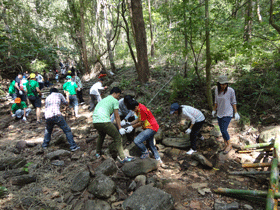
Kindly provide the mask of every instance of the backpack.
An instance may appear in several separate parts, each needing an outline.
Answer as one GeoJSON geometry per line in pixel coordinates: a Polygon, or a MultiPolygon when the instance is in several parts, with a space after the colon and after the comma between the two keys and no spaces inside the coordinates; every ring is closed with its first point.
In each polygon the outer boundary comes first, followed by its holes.
{"type": "Polygon", "coordinates": [[[15,92],[15,80],[13,80],[10,85],[9,88],[9,94],[14,94],[15,92]]]}

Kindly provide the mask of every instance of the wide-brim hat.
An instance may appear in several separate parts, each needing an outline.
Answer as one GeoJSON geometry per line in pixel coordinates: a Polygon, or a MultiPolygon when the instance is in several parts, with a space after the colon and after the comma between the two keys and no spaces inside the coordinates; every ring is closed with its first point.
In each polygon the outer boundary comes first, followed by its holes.
{"type": "Polygon", "coordinates": [[[220,84],[224,84],[229,83],[229,81],[226,75],[221,75],[220,77],[219,75],[218,81],[220,84]]]}
{"type": "Polygon", "coordinates": [[[173,103],[170,108],[170,114],[172,114],[180,108],[180,105],[177,103],[173,103]]]}

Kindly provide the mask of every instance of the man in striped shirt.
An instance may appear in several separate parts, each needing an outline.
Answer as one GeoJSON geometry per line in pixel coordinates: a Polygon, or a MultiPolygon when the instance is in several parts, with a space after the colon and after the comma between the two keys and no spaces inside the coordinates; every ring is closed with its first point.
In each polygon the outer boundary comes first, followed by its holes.
{"type": "Polygon", "coordinates": [[[65,120],[60,111],[60,106],[61,104],[68,105],[69,101],[68,94],[67,97],[67,101],[65,98],[56,88],[52,88],[50,91],[50,95],[46,98],[45,105],[45,112],[46,124],[44,140],[42,145],[43,149],[47,148],[51,139],[51,135],[53,130],[54,125],[58,125],[63,131],[66,135],[67,140],[70,145],[70,150],[73,151],[80,149],[75,142],[73,138],[73,135],[70,128],[67,124],[65,120]]]}

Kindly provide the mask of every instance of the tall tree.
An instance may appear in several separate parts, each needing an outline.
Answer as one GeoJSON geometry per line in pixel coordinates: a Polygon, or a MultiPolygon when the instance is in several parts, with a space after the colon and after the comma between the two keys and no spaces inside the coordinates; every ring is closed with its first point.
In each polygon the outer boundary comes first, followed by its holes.
{"type": "Polygon", "coordinates": [[[151,57],[154,57],[154,52],[155,48],[154,44],[153,29],[152,21],[151,12],[151,3],[150,1],[152,0],[148,0],[148,4],[149,18],[150,27],[151,43],[151,57]]]}
{"type": "Polygon", "coordinates": [[[270,0],[270,10],[269,14],[270,14],[269,22],[274,29],[280,34],[280,26],[275,23],[274,18],[273,10],[274,4],[274,0],[270,0]]]}
{"type": "Polygon", "coordinates": [[[248,0],[247,3],[246,11],[245,16],[245,25],[244,36],[244,40],[245,42],[249,42],[250,39],[252,34],[252,26],[253,20],[252,13],[253,15],[252,10],[252,0],[248,0]]]}
{"type": "Polygon", "coordinates": [[[135,38],[136,42],[135,42],[137,53],[137,65],[136,67],[138,75],[138,79],[141,83],[145,83],[148,81],[149,77],[149,69],[147,51],[147,47],[146,34],[145,25],[143,17],[142,4],[141,0],[132,0],[131,2],[132,16],[132,22],[134,27],[135,33],[135,38]]]}

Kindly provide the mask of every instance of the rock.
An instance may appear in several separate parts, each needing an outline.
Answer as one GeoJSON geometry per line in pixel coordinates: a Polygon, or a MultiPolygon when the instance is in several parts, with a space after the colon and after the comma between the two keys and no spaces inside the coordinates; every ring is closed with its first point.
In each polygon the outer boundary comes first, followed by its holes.
{"type": "Polygon", "coordinates": [[[181,150],[176,148],[168,148],[165,152],[166,154],[172,158],[179,156],[181,152],[181,150]]]}
{"type": "Polygon", "coordinates": [[[157,141],[161,141],[163,139],[163,135],[164,135],[163,131],[160,127],[159,129],[155,135],[154,134],[154,139],[157,141]]]}
{"type": "Polygon", "coordinates": [[[136,189],[137,183],[133,180],[129,186],[128,189],[128,191],[134,191],[136,189]]]}
{"type": "Polygon", "coordinates": [[[210,136],[213,136],[217,138],[223,135],[221,133],[218,125],[216,125],[210,132],[210,136]]]}
{"type": "Polygon", "coordinates": [[[46,157],[47,158],[51,160],[61,157],[67,156],[71,156],[71,152],[66,150],[58,150],[47,154],[46,157]]]}
{"type": "Polygon", "coordinates": [[[11,181],[12,184],[14,185],[18,185],[22,186],[33,182],[36,182],[37,179],[36,176],[30,175],[20,175],[22,176],[17,176],[12,178],[11,181]]]}
{"type": "Polygon", "coordinates": [[[193,209],[201,209],[201,203],[198,201],[196,201],[192,200],[190,204],[190,208],[193,209]]]}
{"type": "Polygon", "coordinates": [[[239,204],[237,202],[233,202],[229,204],[225,204],[215,200],[214,209],[215,210],[238,210],[239,208],[239,204]]]}
{"type": "Polygon", "coordinates": [[[95,170],[96,174],[102,173],[103,174],[107,176],[109,176],[115,174],[117,172],[118,168],[115,162],[112,158],[109,158],[107,159],[98,166],[95,170]]]}
{"type": "Polygon", "coordinates": [[[109,177],[102,174],[99,174],[88,187],[88,191],[98,198],[109,198],[115,191],[116,187],[116,183],[109,177]]]}
{"type": "Polygon", "coordinates": [[[26,198],[22,198],[21,201],[21,205],[27,209],[29,209],[31,206],[35,206],[39,209],[47,209],[47,206],[45,204],[41,203],[42,202],[34,197],[24,197],[26,198]]]}
{"type": "Polygon", "coordinates": [[[201,189],[198,189],[198,191],[201,195],[205,195],[206,191],[207,193],[211,193],[211,192],[210,188],[205,188],[201,189]]]}
{"type": "Polygon", "coordinates": [[[156,178],[152,177],[148,177],[147,180],[147,185],[150,184],[155,187],[157,182],[156,178]]]}
{"type": "Polygon", "coordinates": [[[120,82],[115,82],[117,81],[113,82],[110,86],[111,88],[116,87],[118,87],[120,84],[120,82]]]}
{"type": "Polygon", "coordinates": [[[135,179],[136,182],[141,184],[141,186],[142,186],[146,185],[146,181],[147,179],[145,175],[138,175],[135,179]]]}
{"type": "Polygon", "coordinates": [[[21,151],[27,147],[27,145],[26,141],[22,140],[17,142],[15,147],[21,152],[21,151]]]}
{"type": "Polygon", "coordinates": [[[1,159],[0,162],[0,171],[2,171],[6,169],[14,169],[19,168],[24,166],[27,162],[25,159],[18,157],[19,158],[14,158],[10,157],[10,158],[1,159]]]}
{"type": "Polygon", "coordinates": [[[258,138],[259,142],[262,143],[269,142],[273,139],[275,139],[276,133],[279,137],[280,135],[280,126],[268,126],[270,127],[266,127],[263,131],[262,130],[258,138]]]}
{"type": "Polygon", "coordinates": [[[205,158],[202,154],[198,153],[193,153],[191,157],[196,160],[200,162],[202,165],[212,168],[213,166],[211,162],[205,158]]]}
{"type": "Polygon", "coordinates": [[[175,202],[173,196],[159,189],[153,187],[149,185],[146,185],[141,187],[137,190],[128,198],[123,202],[123,209],[137,210],[142,209],[156,210],[160,210],[164,209],[166,210],[170,210],[174,208],[174,204],[175,202]]]}
{"type": "Polygon", "coordinates": [[[3,177],[5,179],[16,176],[25,175],[23,174],[28,174],[28,171],[27,171],[20,169],[16,169],[12,170],[9,170],[4,172],[3,177]]]}
{"type": "Polygon", "coordinates": [[[253,210],[253,207],[247,204],[246,203],[243,207],[244,210],[253,210]]]}
{"type": "Polygon", "coordinates": [[[63,166],[64,165],[64,161],[60,160],[54,160],[54,162],[53,160],[51,164],[57,166],[63,166]]]}
{"type": "Polygon", "coordinates": [[[149,172],[157,169],[158,167],[158,161],[154,159],[147,158],[145,159],[136,159],[135,161],[126,163],[121,169],[125,175],[130,177],[134,177],[141,174],[145,174],[149,172]]]}
{"type": "Polygon", "coordinates": [[[84,206],[84,209],[82,210],[111,210],[111,206],[107,202],[102,200],[97,199],[95,200],[87,200],[84,206]]]}
{"type": "Polygon", "coordinates": [[[181,148],[185,148],[190,146],[191,144],[190,145],[189,135],[187,135],[187,138],[164,138],[162,142],[162,144],[164,144],[166,146],[181,148]]]}
{"type": "Polygon", "coordinates": [[[90,175],[89,171],[83,171],[79,173],[78,173],[74,179],[72,183],[71,190],[75,192],[84,190],[87,186],[88,184],[90,179],[90,175]]]}

